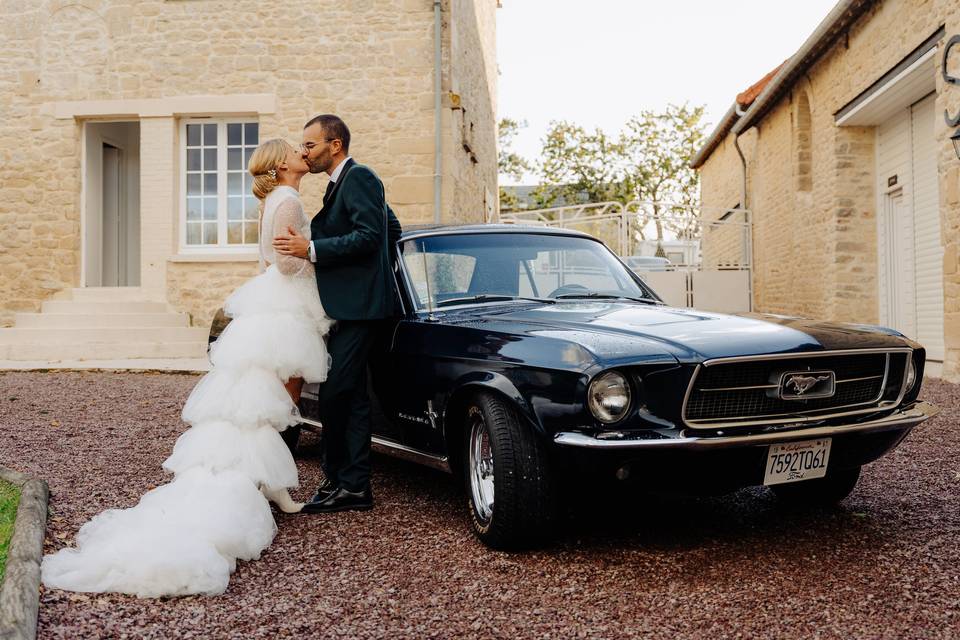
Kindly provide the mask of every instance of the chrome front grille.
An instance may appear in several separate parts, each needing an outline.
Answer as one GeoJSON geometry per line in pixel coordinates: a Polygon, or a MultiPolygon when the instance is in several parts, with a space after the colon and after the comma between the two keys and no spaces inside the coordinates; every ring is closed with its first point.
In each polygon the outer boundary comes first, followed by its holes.
{"type": "Polygon", "coordinates": [[[689,385],[683,407],[683,420],[689,426],[696,428],[712,428],[762,424],[782,424],[864,412],[895,405],[901,397],[907,360],[911,350],[906,348],[889,350],[859,350],[715,359],[699,365],[689,385]],[[833,371],[836,379],[835,393],[830,398],[784,399],[779,395],[781,375],[788,372],[825,371],[833,371]]]}

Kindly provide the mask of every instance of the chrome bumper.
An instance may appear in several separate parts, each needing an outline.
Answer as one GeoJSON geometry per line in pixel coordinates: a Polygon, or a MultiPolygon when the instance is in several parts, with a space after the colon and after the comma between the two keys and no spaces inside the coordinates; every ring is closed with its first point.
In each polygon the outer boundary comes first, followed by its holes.
{"type": "Polygon", "coordinates": [[[653,439],[607,438],[603,439],[576,432],[559,432],[554,437],[554,443],[568,447],[610,450],[671,449],[705,450],[776,443],[812,438],[883,431],[906,427],[911,428],[938,414],[940,409],[926,402],[916,402],[888,416],[874,420],[844,425],[823,426],[756,434],[706,437],[689,435],[684,430],[678,438],[653,439]]]}

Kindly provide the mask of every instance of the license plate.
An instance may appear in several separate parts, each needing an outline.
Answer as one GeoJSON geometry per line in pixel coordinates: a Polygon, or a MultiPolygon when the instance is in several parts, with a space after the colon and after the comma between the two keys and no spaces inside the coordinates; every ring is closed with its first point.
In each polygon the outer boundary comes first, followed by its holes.
{"type": "Polygon", "coordinates": [[[831,443],[830,437],[822,439],[802,441],[771,445],[768,452],[764,481],[764,485],[770,485],[794,482],[824,477],[826,473],[831,443]]]}

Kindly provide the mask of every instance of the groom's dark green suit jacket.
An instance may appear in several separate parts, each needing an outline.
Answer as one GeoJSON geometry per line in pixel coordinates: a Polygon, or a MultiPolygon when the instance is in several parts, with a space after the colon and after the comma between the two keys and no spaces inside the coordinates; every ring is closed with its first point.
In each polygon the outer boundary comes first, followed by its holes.
{"type": "Polygon", "coordinates": [[[386,201],[383,183],[370,168],[349,159],[320,211],[311,221],[311,235],[316,257],[316,279],[322,303],[328,316],[338,320],[369,320],[385,318],[395,314],[397,305],[392,269],[394,248],[402,230],[401,225],[386,201]]]}

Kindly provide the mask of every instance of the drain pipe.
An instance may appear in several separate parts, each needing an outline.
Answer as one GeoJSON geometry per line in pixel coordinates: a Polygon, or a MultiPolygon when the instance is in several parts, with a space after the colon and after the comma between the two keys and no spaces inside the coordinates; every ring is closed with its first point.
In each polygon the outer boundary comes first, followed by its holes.
{"type": "MultiPolygon", "coordinates": [[[[742,150],[739,144],[739,133],[733,131],[733,143],[741,162],[742,171],[741,192],[741,207],[744,209],[747,226],[748,237],[744,244],[748,267],[748,278],[749,294],[748,307],[749,311],[753,312],[753,296],[754,272],[752,244],[753,237],[752,230],[752,217],[747,202],[747,164],[742,150]]],[[[734,102],[735,110],[738,117],[742,117],[745,113],[741,108],[738,102],[734,102]]]]}
{"type": "Polygon", "coordinates": [[[442,163],[441,111],[442,107],[441,86],[442,45],[441,32],[442,28],[441,9],[441,0],[434,0],[434,74],[434,112],[435,140],[434,195],[434,222],[439,224],[441,220],[442,163]]]}
{"type": "MultiPolygon", "coordinates": [[[[733,131],[734,142],[734,146],[739,156],[741,162],[742,168],[741,195],[741,205],[744,209],[748,209],[747,202],[747,166],[745,157],[739,144],[739,139],[740,133],[733,131]]],[[[734,102],[735,112],[738,117],[742,117],[746,112],[742,110],[739,102],[734,102]]]]}

